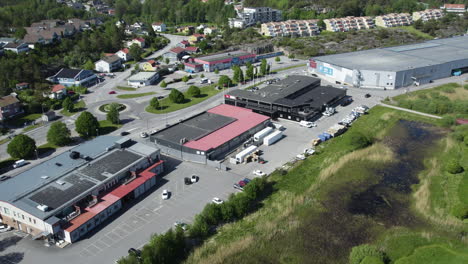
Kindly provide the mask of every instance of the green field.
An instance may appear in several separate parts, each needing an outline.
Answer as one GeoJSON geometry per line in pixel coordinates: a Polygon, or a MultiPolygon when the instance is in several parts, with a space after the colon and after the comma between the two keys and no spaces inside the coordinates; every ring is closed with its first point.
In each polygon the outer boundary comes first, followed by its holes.
{"type": "Polygon", "coordinates": [[[29,114],[27,115],[14,117],[13,119],[7,121],[8,123],[9,124],[14,126],[21,127],[25,124],[23,123],[28,123],[36,120],[40,118],[41,118],[42,114],[38,113],[33,113],[35,114],[29,114]]]}
{"type": "Polygon", "coordinates": [[[124,99],[129,99],[142,97],[156,94],[156,92],[148,92],[146,93],[127,94],[119,95],[118,94],[117,98],[124,99]]]}
{"type": "Polygon", "coordinates": [[[201,87],[200,86],[201,94],[199,97],[188,97],[186,93],[184,93],[186,100],[182,103],[178,104],[170,102],[169,98],[165,98],[159,101],[160,105],[159,109],[154,109],[150,106],[147,106],[145,110],[148,112],[155,114],[160,114],[172,112],[195,105],[217,94],[223,90],[217,90],[214,85],[207,86],[201,87]]]}
{"type": "Polygon", "coordinates": [[[107,120],[103,120],[99,121],[100,126],[99,131],[99,135],[103,135],[108,134],[116,130],[122,126],[121,124],[113,124],[107,120]]]}
{"type": "MultiPolygon", "coordinates": [[[[350,248],[363,243],[374,244],[388,256],[388,263],[463,263],[467,261],[468,248],[457,234],[467,227],[463,222],[452,217],[447,213],[451,209],[438,210],[440,221],[434,221],[430,211],[426,213],[421,211],[417,203],[424,200],[446,202],[453,198],[426,193],[427,197],[416,195],[424,185],[428,167],[420,174],[421,184],[412,186],[413,192],[407,195],[402,194],[387,196],[384,200],[391,205],[408,204],[407,209],[401,209],[402,219],[407,215],[414,215],[411,221],[405,220],[390,224],[388,218],[362,217],[340,213],[347,205],[347,201],[352,198],[351,193],[371,187],[380,180],[368,171],[386,167],[397,161],[392,150],[381,143],[388,139],[389,129],[395,126],[400,119],[420,121],[434,125],[438,122],[433,119],[378,106],[372,109],[369,115],[360,118],[346,134],[319,145],[317,149],[318,154],[292,165],[288,172],[277,170],[268,179],[274,186],[275,192],[265,200],[259,210],[233,223],[227,224],[219,228],[217,234],[191,253],[186,263],[276,263],[309,263],[309,259],[314,263],[347,263],[350,248]],[[349,136],[358,131],[373,139],[374,144],[367,148],[355,150],[349,143],[349,136]],[[439,254],[434,258],[430,258],[434,254],[439,254]]],[[[450,148],[444,152],[439,149],[447,139],[445,135],[434,147],[438,150],[428,152],[424,164],[454,151],[450,148]]],[[[461,198],[458,191],[447,190],[436,183],[433,187],[461,198]]]]}
{"type": "Polygon", "coordinates": [[[275,73],[280,72],[286,70],[297,68],[301,67],[305,67],[306,66],[305,63],[304,64],[296,65],[291,66],[277,69],[271,71],[271,73],[275,73]]]}
{"type": "Polygon", "coordinates": [[[60,113],[61,114],[68,117],[72,116],[77,113],[84,110],[86,105],[84,101],[85,100],[81,100],[75,103],[74,104],[74,108],[72,112],[70,112],[64,109],[61,110],[60,113]]]}

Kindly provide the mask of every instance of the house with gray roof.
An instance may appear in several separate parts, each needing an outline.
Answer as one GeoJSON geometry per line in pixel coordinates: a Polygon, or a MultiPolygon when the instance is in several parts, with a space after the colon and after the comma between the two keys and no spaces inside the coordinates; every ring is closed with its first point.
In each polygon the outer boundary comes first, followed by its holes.
{"type": "Polygon", "coordinates": [[[113,54],[113,55],[105,57],[95,63],[95,70],[98,72],[102,72],[109,73],[119,69],[122,68],[121,58],[117,55],[113,54]]]}

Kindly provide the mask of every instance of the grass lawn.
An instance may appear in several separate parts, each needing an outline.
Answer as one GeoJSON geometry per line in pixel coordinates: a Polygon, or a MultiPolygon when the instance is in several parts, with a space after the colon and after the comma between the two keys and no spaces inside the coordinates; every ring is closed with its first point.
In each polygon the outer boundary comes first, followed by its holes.
{"type": "Polygon", "coordinates": [[[82,100],[81,100],[74,104],[74,107],[73,112],[70,112],[64,109],[63,108],[60,112],[62,115],[70,117],[71,116],[79,112],[84,110],[86,105],[84,101],[82,100]]]}
{"type": "Polygon", "coordinates": [[[113,124],[110,122],[106,120],[101,120],[100,122],[99,120],[100,127],[99,131],[99,135],[103,135],[108,134],[116,130],[122,126],[121,124],[113,124]]]}
{"type": "Polygon", "coordinates": [[[55,145],[50,143],[46,143],[46,144],[41,145],[37,147],[39,155],[47,153],[54,150],[58,148],[59,147],[55,145]]]}
{"type": "Polygon", "coordinates": [[[186,99],[184,103],[178,104],[172,103],[169,98],[165,98],[159,101],[160,103],[160,108],[156,110],[151,107],[152,106],[147,106],[145,110],[150,113],[159,114],[167,113],[179,110],[199,103],[217,94],[223,90],[217,90],[213,84],[209,86],[201,87],[201,96],[197,97],[188,98],[185,92],[186,99]]]}
{"type": "Polygon", "coordinates": [[[434,37],[417,29],[412,26],[401,26],[397,28],[401,28],[411,33],[412,33],[417,36],[426,39],[434,39],[434,37]]]}
{"type": "Polygon", "coordinates": [[[38,113],[33,113],[35,114],[30,114],[28,115],[15,117],[14,119],[8,120],[8,122],[9,124],[14,126],[21,127],[25,124],[23,123],[28,123],[36,120],[40,118],[41,118],[42,114],[38,113]]]}
{"type": "Polygon", "coordinates": [[[42,126],[44,124],[40,123],[39,124],[31,125],[23,129],[22,132],[27,132],[42,126]]]}
{"type": "Polygon", "coordinates": [[[291,66],[277,69],[271,71],[271,73],[275,73],[280,72],[286,70],[287,70],[295,68],[304,67],[306,66],[305,62],[304,64],[296,65],[291,66]]]}
{"type": "Polygon", "coordinates": [[[157,93],[155,92],[148,92],[146,93],[130,94],[128,94],[118,95],[117,98],[123,99],[127,99],[136,98],[152,95],[157,93]]]}
{"type": "Polygon", "coordinates": [[[126,87],[121,86],[117,86],[117,89],[121,90],[130,91],[136,91],[137,89],[136,88],[126,87]]]}
{"type": "MultiPolygon", "coordinates": [[[[354,191],[374,185],[381,175],[371,174],[364,168],[381,168],[395,161],[396,157],[392,150],[378,141],[386,140],[388,131],[402,119],[436,124],[436,120],[393,109],[378,106],[371,109],[370,114],[362,117],[355,122],[348,133],[323,143],[316,148],[317,154],[294,164],[287,171],[277,170],[268,177],[268,181],[274,184],[275,192],[264,200],[262,206],[255,212],[235,222],[219,227],[216,234],[192,252],[185,263],[241,263],[247,259],[251,263],[307,263],[312,259],[317,263],[347,263],[350,248],[358,244],[367,243],[375,244],[389,255],[391,264],[401,259],[402,263],[466,263],[467,249],[459,239],[457,230],[445,230],[441,227],[422,224],[411,229],[400,227],[386,226],[385,221],[358,215],[336,214],[348,206],[345,199],[351,199],[354,191]],[[349,144],[349,135],[353,132],[360,132],[373,139],[376,143],[364,149],[354,150],[349,144]],[[440,253],[441,257],[434,258],[440,262],[424,262],[433,253],[440,253]],[[339,249],[334,252],[328,249],[332,247],[339,249]],[[415,235],[405,237],[410,233],[415,235]]],[[[398,195],[392,198],[402,202],[413,197],[409,193],[404,198],[398,195]]],[[[395,200],[390,200],[394,206],[395,200]]]]}

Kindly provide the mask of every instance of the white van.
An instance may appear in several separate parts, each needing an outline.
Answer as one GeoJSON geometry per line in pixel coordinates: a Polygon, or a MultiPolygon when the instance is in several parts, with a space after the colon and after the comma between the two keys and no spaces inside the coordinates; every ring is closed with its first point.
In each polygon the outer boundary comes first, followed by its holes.
{"type": "Polygon", "coordinates": [[[309,128],[318,126],[313,122],[311,122],[303,120],[299,122],[300,126],[309,128]]]}
{"type": "Polygon", "coordinates": [[[26,161],[23,159],[16,161],[13,165],[14,168],[18,168],[23,166],[26,165],[26,161]]]}

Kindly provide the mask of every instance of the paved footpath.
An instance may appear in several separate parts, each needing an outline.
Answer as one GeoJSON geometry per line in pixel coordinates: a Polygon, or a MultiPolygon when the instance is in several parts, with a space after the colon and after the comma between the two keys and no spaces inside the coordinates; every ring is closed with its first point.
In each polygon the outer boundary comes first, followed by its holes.
{"type": "Polygon", "coordinates": [[[379,103],[380,105],[391,108],[395,109],[412,113],[428,117],[437,119],[441,119],[442,117],[430,114],[425,113],[412,110],[395,106],[383,103],[379,103]]]}

